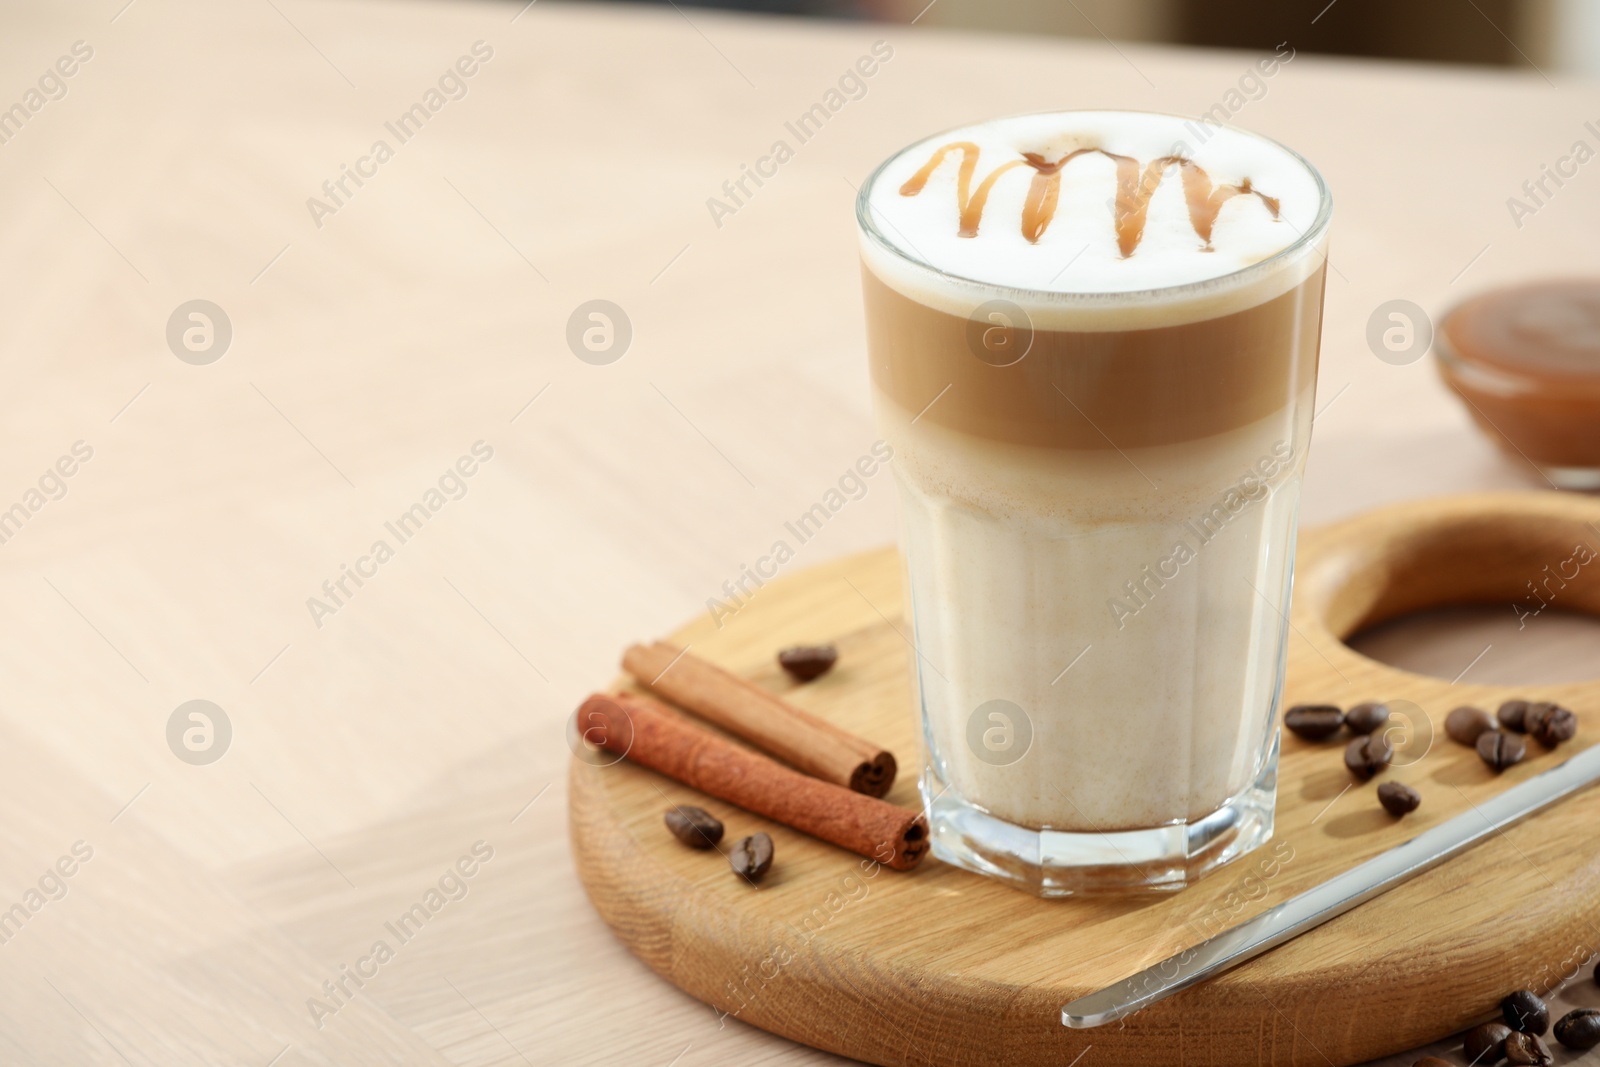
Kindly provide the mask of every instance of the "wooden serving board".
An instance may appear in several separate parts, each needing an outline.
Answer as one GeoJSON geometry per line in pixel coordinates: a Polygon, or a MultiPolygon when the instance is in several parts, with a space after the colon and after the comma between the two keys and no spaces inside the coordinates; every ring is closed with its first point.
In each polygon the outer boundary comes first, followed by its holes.
{"type": "MultiPolygon", "coordinates": [[[[1364,627],[1426,607],[1467,603],[1512,605],[1583,546],[1600,547],[1600,501],[1561,494],[1522,493],[1430,500],[1378,512],[1301,535],[1285,702],[1412,701],[1422,712],[1394,767],[1372,782],[1356,783],[1341,764],[1343,742],[1308,743],[1284,733],[1275,840],[1181,893],[1044,901],[930,859],[914,872],[865,871],[857,858],[626,763],[601,768],[575,759],[569,779],[572,842],[580,875],[598,912],[633,952],[669,981],[732,1017],[801,1042],[878,1064],[1075,1064],[1092,1067],[1345,1065],[1416,1046],[1488,1017],[1511,988],[1550,988],[1600,945],[1600,789],[1578,796],[1257,960],[1109,1027],[1073,1032],[1059,1023],[1060,1006],[1273,905],[1558,762],[1600,737],[1600,682],[1519,689],[1449,683],[1368,660],[1341,642],[1364,627]],[[1579,713],[1578,738],[1553,754],[1530,742],[1528,759],[1498,777],[1443,733],[1443,716],[1463,702],[1492,708],[1513,696],[1557,700],[1579,713]],[[734,876],[721,856],[684,849],[661,824],[668,803],[697,803],[724,820],[730,838],[765,829],[776,841],[776,865],[758,890],[734,876]],[[1377,805],[1375,787],[1385,779],[1411,783],[1424,797],[1420,810],[1397,822],[1377,805]]],[[[707,617],[687,624],[673,640],[898,753],[903,771],[888,799],[917,807],[918,734],[913,714],[897,555],[884,549],[772,581],[719,630],[707,617]],[[840,648],[840,666],[821,680],[797,687],[774,664],[778,647],[831,640],[840,648]]],[[[1589,563],[1559,593],[1565,608],[1600,613],[1600,563],[1589,563]]]]}

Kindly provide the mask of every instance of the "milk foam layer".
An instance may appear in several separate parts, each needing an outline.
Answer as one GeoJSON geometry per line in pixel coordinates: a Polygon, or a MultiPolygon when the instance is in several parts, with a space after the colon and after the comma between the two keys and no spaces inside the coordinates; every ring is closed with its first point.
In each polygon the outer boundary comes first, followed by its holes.
{"type": "MultiPolygon", "coordinates": [[[[1118,302],[1093,299],[1150,290],[1174,290],[1154,297],[1174,305],[1162,320],[1180,322],[1248,307],[1287,290],[1318,267],[1328,200],[1317,175],[1296,154],[1269,140],[1232,128],[1209,126],[1175,116],[1137,112],[1060,112],[999,119],[935,135],[891,158],[863,191],[863,253],[874,274],[912,298],[962,316],[984,300],[1002,294],[1051,320],[1033,324],[1050,328],[1092,327],[1118,329],[1118,302]],[[961,171],[976,154],[967,182],[969,201],[983,195],[985,178],[1010,163],[989,188],[975,234],[962,236],[961,171]],[[1118,232],[1133,207],[1144,209],[1143,225],[1131,250],[1118,232]],[[949,151],[913,196],[906,187],[945,146],[972,145],[949,151]],[[1298,253],[1263,267],[1309,234],[1298,253]]],[[[1149,299],[1138,312],[1141,325],[1150,325],[1149,299]]]]}

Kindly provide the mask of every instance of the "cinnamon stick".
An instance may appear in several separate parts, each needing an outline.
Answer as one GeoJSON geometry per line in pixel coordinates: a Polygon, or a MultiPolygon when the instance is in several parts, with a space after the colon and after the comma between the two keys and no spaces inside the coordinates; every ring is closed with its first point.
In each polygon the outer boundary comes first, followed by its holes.
{"type": "Polygon", "coordinates": [[[801,773],[731,741],[644,696],[624,693],[615,695],[593,694],[577,711],[579,732],[592,742],[703,792],[901,871],[918,864],[929,845],[927,825],[922,814],[801,773]]]}
{"type": "Polygon", "coordinates": [[[858,737],[701,658],[661,641],[650,645],[634,645],[625,652],[622,665],[644,687],[719,726],[810,775],[876,798],[884,796],[892,785],[898,768],[892,753],[858,737]]]}

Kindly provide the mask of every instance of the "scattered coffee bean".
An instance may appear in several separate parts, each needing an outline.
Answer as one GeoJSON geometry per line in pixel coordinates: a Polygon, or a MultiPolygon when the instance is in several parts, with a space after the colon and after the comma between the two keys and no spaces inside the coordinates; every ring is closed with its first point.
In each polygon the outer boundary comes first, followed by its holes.
{"type": "Polygon", "coordinates": [[[1354,706],[1345,713],[1345,724],[1354,734],[1370,734],[1384,726],[1390,717],[1390,709],[1386,704],[1379,702],[1366,702],[1354,706]]]}
{"type": "Polygon", "coordinates": [[[1527,702],[1521,722],[1521,731],[1527,734],[1535,733],[1541,721],[1558,706],[1548,702],[1527,702]]]}
{"type": "Polygon", "coordinates": [[[668,828],[683,844],[696,849],[710,849],[720,841],[724,833],[724,826],[719,820],[701,808],[692,806],[676,806],[665,813],[664,820],[668,828]]]}
{"type": "Polygon", "coordinates": [[[1506,1039],[1512,1032],[1508,1026],[1499,1022],[1488,1022],[1475,1027],[1466,1034],[1462,1052],[1470,1064],[1481,1065],[1498,1064],[1504,1057],[1504,1044],[1506,1039]]]}
{"type": "Polygon", "coordinates": [[[1554,1029],[1554,1037],[1565,1047],[1576,1050],[1587,1051],[1600,1045],[1600,1010],[1592,1008],[1578,1008],[1569,1012],[1556,1022],[1554,1029]]]}
{"type": "Polygon", "coordinates": [[[759,881],[769,870],[773,861],[774,849],[772,839],[764,831],[741,839],[729,851],[729,861],[734,872],[753,882],[759,881]]]}
{"type": "Polygon", "coordinates": [[[836,648],[830,644],[821,646],[798,646],[782,650],[777,654],[781,667],[793,677],[802,682],[810,681],[828,672],[836,663],[838,656],[836,648]]]}
{"type": "Polygon", "coordinates": [[[1453,740],[1463,745],[1472,746],[1484,732],[1495,728],[1495,723],[1492,717],[1482,709],[1470,706],[1461,706],[1450,712],[1445,721],[1446,734],[1453,740]]]}
{"type": "Polygon", "coordinates": [[[1498,772],[1519,762],[1525,756],[1526,746],[1521,737],[1504,731],[1488,731],[1479,736],[1476,746],[1477,752],[1485,763],[1498,772]]]}
{"type": "Polygon", "coordinates": [[[1508,1062],[1514,1065],[1534,1067],[1550,1067],[1554,1062],[1552,1052],[1541,1038],[1531,1033],[1514,1032],[1505,1039],[1505,1055],[1508,1062]]]}
{"type": "Polygon", "coordinates": [[[1390,814],[1399,817],[1415,810],[1420,805],[1421,796],[1416,790],[1400,782],[1386,782],[1379,786],[1377,792],[1380,803],[1390,814]]]}
{"type": "Polygon", "coordinates": [[[1331,705],[1302,704],[1291,707],[1285,714],[1285,725],[1291,732],[1304,739],[1312,741],[1324,740],[1336,734],[1345,723],[1345,714],[1339,707],[1331,705]]]}
{"type": "Polygon", "coordinates": [[[1365,780],[1372,778],[1391,762],[1393,755],[1393,747],[1383,735],[1369,735],[1352,740],[1344,752],[1344,761],[1348,769],[1358,778],[1365,780]]]}
{"type": "Polygon", "coordinates": [[[1576,735],[1577,717],[1567,708],[1554,704],[1532,704],[1524,719],[1529,734],[1547,748],[1553,748],[1576,735]]]}
{"type": "Polygon", "coordinates": [[[1521,700],[1511,700],[1503,703],[1497,711],[1497,717],[1502,728],[1521,733],[1524,729],[1524,716],[1529,705],[1529,701],[1521,700]]]}
{"type": "Polygon", "coordinates": [[[1528,1034],[1541,1035],[1547,1031],[1549,1024],[1549,1011],[1544,1001],[1532,991],[1524,989],[1512,993],[1502,1000],[1501,1007],[1505,1023],[1514,1030],[1528,1034]]]}

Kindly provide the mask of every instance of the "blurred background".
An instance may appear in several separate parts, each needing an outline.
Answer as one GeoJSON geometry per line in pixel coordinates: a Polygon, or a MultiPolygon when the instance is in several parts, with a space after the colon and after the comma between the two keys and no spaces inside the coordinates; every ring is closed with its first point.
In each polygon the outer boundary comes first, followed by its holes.
{"type": "Polygon", "coordinates": [[[1010,32],[1261,50],[1289,40],[1297,52],[1532,68],[1570,74],[1600,74],[1600,0],[1262,0],[931,0],[694,0],[697,7],[863,19],[1010,32]]]}

